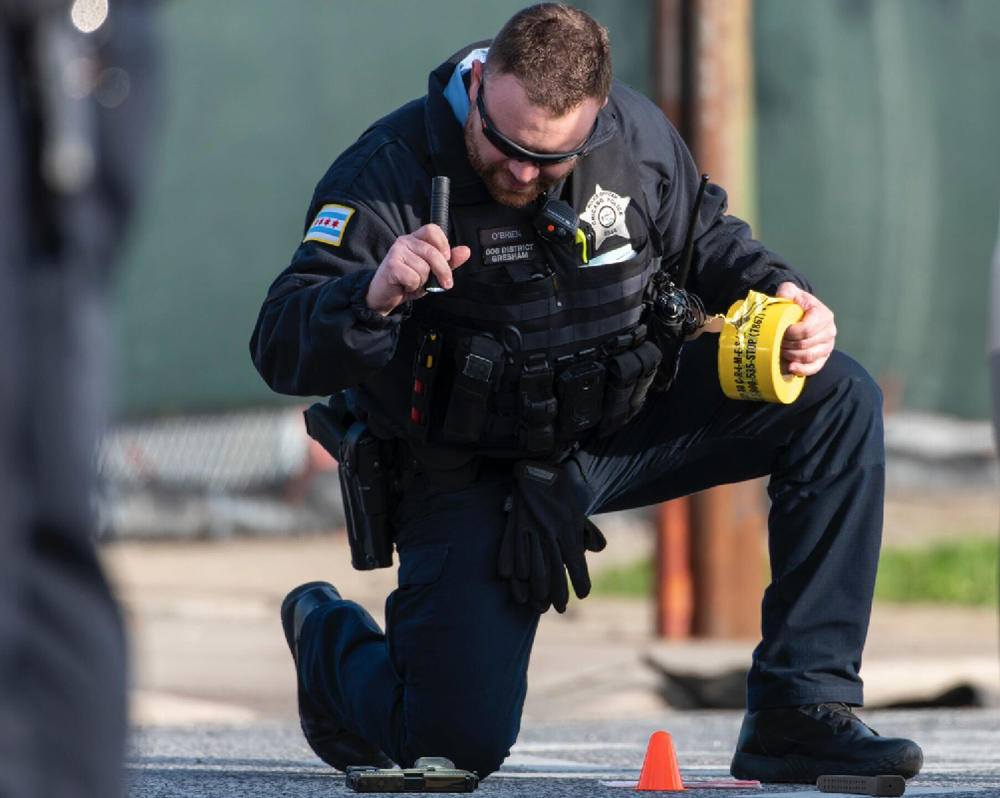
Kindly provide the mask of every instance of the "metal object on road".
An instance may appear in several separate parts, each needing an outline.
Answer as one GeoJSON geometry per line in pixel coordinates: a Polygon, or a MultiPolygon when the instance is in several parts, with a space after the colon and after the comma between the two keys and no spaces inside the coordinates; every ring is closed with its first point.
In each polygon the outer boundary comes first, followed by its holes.
{"type": "Polygon", "coordinates": [[[346,773],[346,785],[356,792],[398,793],[403,792],[473,792],[480,782],[476,772],[457,769],[449,759],[441,757],[421,757],[416,760],[413,768],[395,769],[379,769],[373,766],[349,766],[346,773]]]}
{"type": "Polygon", "coordinates": [[[905,779],[899,775],[866,776],[840,775],[823,775],[818,778],[817,787],[821,792],[832,793],[844,793],[877,796],[902,796],[905,790],[905,779]]]}

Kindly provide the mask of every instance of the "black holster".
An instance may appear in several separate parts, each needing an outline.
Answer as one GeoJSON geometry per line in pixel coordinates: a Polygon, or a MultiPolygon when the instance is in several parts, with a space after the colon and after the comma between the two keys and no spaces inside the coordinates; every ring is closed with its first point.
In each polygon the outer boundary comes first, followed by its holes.
{"type": "Polygon", "coordinates": [[[316,403],[304,411],[307,433],[325,448],[339,463],[338,470],[353,568],[367,570],[392,566],[393,529],[391,525],[392,493],[394,479],[393,456],[393,443],[376,437],[365,422],[356,418],[347,407],[344,397],[339,394],[331,398],[329,404],[316,403]]]}

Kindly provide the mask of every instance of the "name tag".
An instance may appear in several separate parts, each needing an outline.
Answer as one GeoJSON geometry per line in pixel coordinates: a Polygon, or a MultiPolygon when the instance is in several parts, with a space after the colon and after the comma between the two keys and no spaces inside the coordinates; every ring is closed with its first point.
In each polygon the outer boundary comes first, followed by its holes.
{"type": "Polygon", "coordinates": [[[535,256],[535,244],[533,232],[517,227],[498,227],[500,228],[480,229],[479,234],[479,241],[482,251],[482,260],[485,265],[496,265],[517,262],[532,261],[535,256]]]}

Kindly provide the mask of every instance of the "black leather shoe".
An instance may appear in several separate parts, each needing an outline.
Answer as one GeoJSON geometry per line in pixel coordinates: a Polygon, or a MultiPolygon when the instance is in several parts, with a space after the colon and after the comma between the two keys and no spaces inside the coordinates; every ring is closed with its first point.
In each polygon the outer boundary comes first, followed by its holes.
{"type": "Polygon", "coordinates": [[[859,775],[898,775],[908,779],[920,771],[923,761],[922,751],[916,743],[907,739],[882,737],[856,717],[848,705],[841,703],[822,703],[808,706],[766,709],[746,713],[731,766],[734,778],[774,782],[815,783],[819,775],[832,774],[859,775]]]}
{"type": "Polygon", "coordinates": [[[301,585],[290,592],[283,601],[280,615],[285,637],[295,662],[298,688],[298,705],[301,728],[310,747],[324,762],[344,772],[349,765],[374,765],[380,768],[393,768],[393,763],[385,754],[353,732],[345,728],[341,719],[321,710],[308,696],[304,688],[298,666],[298,654],[297,645],[302,627],[309,614],[323,604],[332,600],[341,600],[340,595],[332,585],[324,582],[312,582],[301,585]]]}

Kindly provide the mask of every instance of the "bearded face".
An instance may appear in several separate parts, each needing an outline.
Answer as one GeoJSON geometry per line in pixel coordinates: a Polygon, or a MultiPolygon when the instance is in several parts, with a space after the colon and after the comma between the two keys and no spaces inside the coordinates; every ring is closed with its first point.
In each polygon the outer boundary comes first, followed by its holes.
{"type": "Polygon", "coordinates": [[[558,183],[571,173],[576,163],[576,159],[554,166],[542,168],[507,158],[492,147],[482,134],[478,117],[470,112],[464,126],[464,137],[469,160],[473,168],[485,184],[491,196],[500,204],[515,208],[525,207],[545,191],[558,183]]]}
{"type": "Polygon", "coordinates": [[[605,101],[588,97],[565,113],[556,114],[532,102],[520,81],[512,74],[500,73],[485,76],[482,62],[474,61],[471,68],[469,91],[470,109],[464,125],[464,139],[470,164],[483,181],[492,197],[501,204],[517,208],[525,207],[543,192],[562,181],[571,173],[596,125],[597,114],[605,101]]]}

